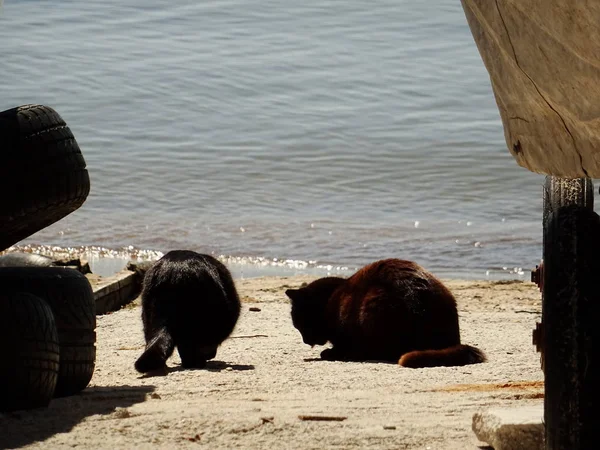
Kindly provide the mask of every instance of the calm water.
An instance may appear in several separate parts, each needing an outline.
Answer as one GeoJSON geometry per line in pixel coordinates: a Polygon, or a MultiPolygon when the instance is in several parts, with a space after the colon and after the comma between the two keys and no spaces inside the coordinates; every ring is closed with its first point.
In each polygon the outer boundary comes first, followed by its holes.
{"type": "Polygon", "coordinates": [[[400,1],[234,0],[177,1],[135,0],[74,1],[8,0],[0,13],[0,110],[31,102],[52,105],[70,125],[88,162],[93,190],[81,209],[23,242],[27,244],[98,247],[126,252],[186,248],[228,256],[239,276],[353,269],[375,259],[392,256],[415,260],[442,276],[466,278],[525,278],[541,256],[541,186],[544,178],[519,167],[506,150],[500,121],[487,75],[467,25],[459,0],[400,1]]]}

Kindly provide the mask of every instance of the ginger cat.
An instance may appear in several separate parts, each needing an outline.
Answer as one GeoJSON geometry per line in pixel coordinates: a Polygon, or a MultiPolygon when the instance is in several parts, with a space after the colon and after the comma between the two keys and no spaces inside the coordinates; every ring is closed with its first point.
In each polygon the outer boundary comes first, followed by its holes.
{"type": "Polygon", "coordinates": [[[287,289],[286,294],[291,300],[291,313],[293,324],[300,332],[305,343],[311,345],[325,345],[329,340],[334,346],[321,352],[321,357],[326,360],[355,361],[375,360],[392,361],[406,367],[416,368],[442,366],[458,366],[486,362],[486,357],[483,352],[472,346],[461,344],[457,308],[455,299],[449,290],[433,275],[414,262],[397,259],[385,259],[365,266],[347,279],[336,277],[324,277],[298,289],[287,289]]]}

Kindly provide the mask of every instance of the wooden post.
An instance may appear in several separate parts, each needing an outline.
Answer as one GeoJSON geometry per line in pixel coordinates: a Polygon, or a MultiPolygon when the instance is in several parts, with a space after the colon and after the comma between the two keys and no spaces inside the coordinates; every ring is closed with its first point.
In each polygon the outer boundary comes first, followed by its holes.
{"type": "Polygon", "coordinates": [[[598,438],[596,433],[600,432],[600,404],[596,404],[600,387],[600,371],[598,365],[600,350],[600,219],[593,209],[593,186],[591,180],[584,178],[570,180],[547,176],[544,191],[544,228],[543,251],[544,256],[542,322],[544,329],[542,334],[545,382],[544,416],[545,426],[546,450],[581,450],[598,448],[598,438]]]}

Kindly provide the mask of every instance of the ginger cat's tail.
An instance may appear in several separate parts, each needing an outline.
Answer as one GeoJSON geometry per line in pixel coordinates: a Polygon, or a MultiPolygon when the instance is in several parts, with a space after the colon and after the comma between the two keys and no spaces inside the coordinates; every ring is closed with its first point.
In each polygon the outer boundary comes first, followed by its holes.
{"type": "Polygon", "coordinates": [[[405,367],[414,368],[434,367],[443,366],[460,366],[485,362],[487,359],[484,353],[480,350],[472,346],[459,344],[445,349],[433,350],[418,350],[409,352],[403,355],[398,362],[398,364],[405,367]]]}
{"type": "Polygon", "coordinates": [[[148,343],[144,352],[135,363],[135,368],[138,372],[145,373],[164,368],[167,360],[173,353],[175,346],[173,339],[165,327],[161,327],[152,340],[148,343]]]}

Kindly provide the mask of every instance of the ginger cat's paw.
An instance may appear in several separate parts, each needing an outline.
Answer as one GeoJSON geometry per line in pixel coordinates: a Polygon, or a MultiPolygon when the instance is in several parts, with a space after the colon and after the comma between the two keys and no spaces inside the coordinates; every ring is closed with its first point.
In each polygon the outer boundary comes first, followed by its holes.
{"type": "Polygon", "coordinates": [[[333,361],[337,360],[336,353],[334,349],[333,348],[329,348],[324,350],[323,350],[320,355],[323,360],[333,361]]]}

